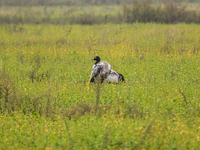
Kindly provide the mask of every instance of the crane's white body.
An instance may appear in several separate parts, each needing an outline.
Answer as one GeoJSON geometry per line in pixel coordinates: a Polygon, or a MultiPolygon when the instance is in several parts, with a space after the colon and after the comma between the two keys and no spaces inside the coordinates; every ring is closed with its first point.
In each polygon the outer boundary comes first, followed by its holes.
{"type": "Polygon", "coordinates": [[[120,78],[119,72],[118,74],[116,71],[115,71],[111,69],[111,72],[110,73],[104,81],[105,82],[114,83],[118,83],[120,78]]]}

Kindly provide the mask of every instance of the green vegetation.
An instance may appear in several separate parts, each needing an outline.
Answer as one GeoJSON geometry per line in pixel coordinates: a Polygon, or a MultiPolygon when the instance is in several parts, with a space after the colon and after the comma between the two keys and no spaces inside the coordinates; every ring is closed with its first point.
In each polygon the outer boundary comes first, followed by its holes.
{"type": "Polygon", "coordinates": [[[165,3],[153,3],[148,0],[144,2],[142,2],[135,0],[134,3],[130,4],[117,5],[95,6],[92,5],[76,6],[61,5],[53,6],[50,5],[19,7],[21,6],[4,6],[0,7],[0,24],[22,24],[26,23],[37,24],[80,24],[84,25],[101,24],[114,23],[112,24],[141,22],[145,23],[147,22],[164,23],[170,24],[181,23],[200,23],[200,4],[196,3],[192,3],[188,4],[184,3],[177,3],[169,1],[165,3]]]}
{"type": "Polygon", "coordinates": [[[197,10],[187,9],[188,5],[184,4],[184,5],[179,4],[179,5],[171,1],[164,3],[164,5],[160,5],[156,6],[147,1],[147,2],[142,3],[140,2],[135,2],[131,7],[127,5],[124,5],[123,12],[124,16],[124,20],[129,23],[138,22],[150,22],[165,23],[169,24],[170,23],[178,23],[182,22],[189,23],[200,23],[200,21],[199,10],[197,10]]]}
{"type": "Polygon", "coordinates": [[[135,0],[133,4],[129,5],[133,0],[86,0],[82,1],[76,0],[10,0],[6,1],[2,0],[0,4],[0,108],[0,149],[200,149],[200,123],[199,119],[200,113],[200,26],[192,23],[200,23],[199,4],[195,3],[186,4],[169,1],[165,3],[159,3],[147,0],[143,1],[135,0]],[[126,83],[114,84],[89,84],[89,78],[93,63],[88,60],[97,55],[109,62],[113,69],[125,76],[126,83]],[[102,4],[110,4],[105,6],[96,6],[102,4]]]}
{"type": "Polygon", "coordinates": [[[49,5],[47,6],[58,5],[69,5],[67,6],[76,5],[114,5],[112,4],[116,5],[116,4],[118,5],[122,3],[132,3],[132,0],[80,0],[82,1],[78,0],[8,0],[4,1],[0,1],[0,5],[15,6],[42,6],[49,5]]]}
{"type": "Polygon", "coordinates": [[[200,29],[199,25],[191,24],[185,24],[167,25],[150,23],[146,24],[135,23],[115,25],[111,24],[87,26],[75,25],[60,25],[40,24],[36,25],[20,24],[0,25],[0,131],[0,149],[7,149],[127,149],[200,149],[200,123],[199,119],[200,113],[200,29]],[[104,84],[96,88],[96,85],[89,84],[89,77],[93,63],[88,60],[97,55],[109,62],[112,68],[125,76],[126,83],[114,84],[104,84]]]}
{"type": "MultiPolygon", "coordinates": [[[[147,1],[155,3],[160,3],[168,1],[166,0],[80,0],[82,1],[78,0],[1,0],[0,2],[0,6],[4,5],[11,6],[44,6],[49,5],[47,6],[58,5],[69,5],[67,6],[76,5],[114,5],[125,4],[123,3],[129,4],[135,1],[143,2],[147,1]]],[[[183,2],[200,2],[197,0],[170,0],[178,3],[183,2]]]]}

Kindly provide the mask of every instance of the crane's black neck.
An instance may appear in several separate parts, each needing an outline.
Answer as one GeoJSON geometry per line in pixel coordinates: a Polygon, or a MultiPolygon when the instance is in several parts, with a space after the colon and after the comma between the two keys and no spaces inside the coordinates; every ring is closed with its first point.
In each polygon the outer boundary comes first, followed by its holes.
{"type": "Polygon", "coordinates": [[[101,61],[96,61],[95,64],[99,63],[101,61]]]}
{"type": "Polygon", "coordinates": [[[95,64],[99,63],[100,62],[100,58],[101,57],[97,56],[93,59],[96,60],[95,64]]]}

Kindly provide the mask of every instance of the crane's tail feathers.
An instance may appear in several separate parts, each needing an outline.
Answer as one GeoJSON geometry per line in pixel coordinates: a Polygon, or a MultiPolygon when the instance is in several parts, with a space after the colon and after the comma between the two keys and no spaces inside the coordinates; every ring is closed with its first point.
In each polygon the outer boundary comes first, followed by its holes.
{"type": "Polygon", "coordinates": [[[121,74],[119,74],[119,81],[121,81],[125,83],[125,80],[123,75],[121,74]]]}

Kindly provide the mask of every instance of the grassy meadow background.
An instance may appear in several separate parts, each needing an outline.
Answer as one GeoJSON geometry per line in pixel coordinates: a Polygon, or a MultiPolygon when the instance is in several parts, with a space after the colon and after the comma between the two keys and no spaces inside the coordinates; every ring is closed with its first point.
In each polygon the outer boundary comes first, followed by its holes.
{"type": "Polygon", "coordinates": [[[41,24],[13,23],[13,24],[0,24],[0,124],[0,149],[200,149],[200,26],[196,24],[169,24],[141,23],[125,24],[76,25],[64,24],[60,25],[52,24],[41,24]],[[89,83],[89,77],[94,62],[88,60],[97,55],[109,62],[114,70],[124,75],[126,83],[97,85],[89,83]]]}

